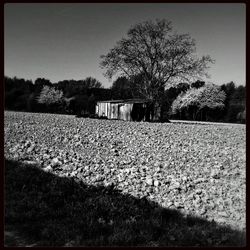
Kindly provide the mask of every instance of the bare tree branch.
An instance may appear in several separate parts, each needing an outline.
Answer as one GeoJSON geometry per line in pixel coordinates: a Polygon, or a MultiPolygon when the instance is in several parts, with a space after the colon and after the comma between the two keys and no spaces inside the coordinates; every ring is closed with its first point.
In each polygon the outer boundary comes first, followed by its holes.
{"type": "Polygon", "coordinates": [[[105,75],[111,78],[116,75],[125,75],[130,78],[137,75],[141,75],[145,82],[138,84],[139,92],[148,99],[157,99],[160,95],[160,93],[165,86],[171,84],[181,79],[183,79],[189,82],[190,80],[198,77],[207,76],[206,70],[210,67],[207,66],[214,61],[209,56],[205,56],[198,58],[196,54],[195,41],[191,38],[189,34],[178,34],[173,32],[171,22],[164,20],[148,21],[131,26],[127,34],[127,38],[122,38],[110,52],[106,55],[101,56],[101,67],[106,69],[105,75]]]}

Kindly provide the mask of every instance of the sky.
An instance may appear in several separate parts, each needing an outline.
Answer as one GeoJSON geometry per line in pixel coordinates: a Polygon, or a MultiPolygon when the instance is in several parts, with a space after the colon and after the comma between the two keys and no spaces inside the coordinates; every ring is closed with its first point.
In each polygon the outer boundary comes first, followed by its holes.
{"type": "Polygon", "coordinates": [[[21,78],[34,80],[39,77],[47,78],[54,83],[61,80],[72,79],[79,80],[91,76],[100,81],[104,87],[110,87],[115,79],[109,80],[103,76],[104,70],[100,68],[100,56],[109,52],[120,39],[125,36],[131,26],[139,22],[164,18],[171,21],[174,29],[179,33],[188,33],[196,40],[197,56],[210,55],[215,61],[208,72],[211,75],[209,79],[203,78],[207,82],[212,82],[219,85],[233,81],[238,85],[246,85],[246,6],[242,3],[141,3],[63,3],[38,3],[6,3],[4,7],[4,61],[5,75],[11,77],[16,76],[21,78]]]}

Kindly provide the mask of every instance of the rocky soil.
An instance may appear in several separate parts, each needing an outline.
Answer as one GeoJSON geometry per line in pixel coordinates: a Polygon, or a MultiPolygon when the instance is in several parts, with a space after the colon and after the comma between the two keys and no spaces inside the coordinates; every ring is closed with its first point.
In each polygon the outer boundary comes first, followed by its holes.
{"type": "Polygon", "coordinates": [[[229,225],[233,228],[245,231],[245,186],[246,154],[245,150],[246,144],[245,136],[246,130],[245,125],[225,124],[196,124],[128,122],[113,120],[101,120],[85,118],[76,118],[72,116],[47,114],[37,114],[17,112],[5,112],[4,129],[5,136],[4,141],[5,159],[22,161],[28,164],[36,163],[45,171],[54,173],[59,176],[73,177],[78,181],[93,185],[112,185],[123,192],[140,198],[145,197],[156,202],[163,207],[177,209],[184,214],[191,215],[197,215],[210,221],[215,220],[218,224],[229,225]]]}

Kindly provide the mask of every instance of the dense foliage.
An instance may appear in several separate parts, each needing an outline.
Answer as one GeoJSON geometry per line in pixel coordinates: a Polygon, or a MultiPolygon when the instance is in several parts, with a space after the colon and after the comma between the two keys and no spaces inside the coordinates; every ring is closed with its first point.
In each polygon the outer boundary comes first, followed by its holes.
{"type": "MultiPolygon", "coordinates": [[[[36,79],[34,83],[30,80],[15,78],[5,77],[5,109],[10,110],[34,112],[47,112],[54,113],[77,114],[81,113],[90,114],[95,114],[95,103],[100,100],[143,98],[138,90],[141,81],[143,81],[142,77],[139,75],[131,79],[124,77],[118,77],[113,83],[110,89],[105,88],[96,80],[90,77],[83,80],[68,80],[60,81],[52,84],[49,80],[42,78],[36,79]],[[51,104],[51,99],[56,99],[49,96],[51,88],[61,101],[57,103],[51,104]]],[[[232,82],[225,84],[220,87],[215,85],[210,85],[198,80],[190,84],[183,82],[164,90],[161,99],[163,116],[172,119],[179,119],[202,120],[226,122],[245,122],[246,113],[245,108],[245,86],[237,86],[232,82]],[[190,99],[186,104],[186,108],[179,109],[180,112],[170,113],[171,107],[176,105],[180,97],[190,99]],[[199,98],[202,103],[198,108],[190,104],[194,101],[194,97],[199,98]],[[215,99],[219,97],[223,99],[223,105],[220,101],[219,107],[217,102],[210,102],[215,99]],[[215,110],[211,105],[217,105],[215,110]],[[217,95],[219,93],[224,93],[223,96],[217,95]],[[210,97],[206,100],[204,97],[210,97]],[[208,100],[211,101],[205,105],[208,100]]]]}
{"type": "Polygon", "coordinates": [[[114,76],[125,76],[130,79],[140,75],[143,80],[137,85],[139,93],[149,102],[149,111],[153,114],[155,106],[163,107],[160,105],[165,87],[173,85],[181,81],[192,81],[197,78],[207,75],[206,72],[213,60],[207,55],[199,58],[196,53],[196,44],[189,34],[177,34],[173,29],[171,22],[164,19],[162,20],[148,21],[137,24],[131,27],[127,32],[127,36],[118,41],[114,47],[105,55],[101,55],[101,66],[106,69],[106,76],[110,78],[114,76]]]}
{"type": "Polygon", "coordinates": [[[46,86],[44,86],[40,94],[38,99],[38,103],[49,105],[54,104],[61,103],[63,99],[63,92],[52,87],[46,86]]]}
{"type": "Polygon", "coordinates": [[[95,102],[99,100],[110,99],[111,97],[111,90],[102,88],[102,84],[94,78],[88,77],[84,80],[68,80],[60,81],[57,83],[53,83],[49,80],[44,78],[37,78],[34,83],[30,80],[27,80],[16,78],[5,77],[5,109],[10,110],[34,112],[43,112],[76,114],[80,112],[84,112],[90,114],[95,112],[95,102]]]}
{"type": "Polygon", "coordinates": [[[186,92],[182,92],[175,100],[172,104],[171,109],[171,113],[175,114],[184,110],[188,111],[192,113],[193,120],[195,120],[198,114],[202,112],[203,111],[205,111],[206,120],[207,120],[206,111],[208,110],[223,109],[224,107],[224,102],[226,97],[225,93],[220,87],[213,84],[209,84],[207,85],[202,86],[204,87],[196,88],[192,88],[190,89],[186,92]]]}
{"type": "Polygon", "coordinates": [[[246,89],[244,86],[240,86],[236,87],[233,81],[229,83],[225,84],[220,88],[225,91],[226,95],[224,115],[224,120],[227,122],[234,122],[237,118],[238,116],[238,120],[244,121],[246,118],[245,114],[246,106],[246,89]]]}

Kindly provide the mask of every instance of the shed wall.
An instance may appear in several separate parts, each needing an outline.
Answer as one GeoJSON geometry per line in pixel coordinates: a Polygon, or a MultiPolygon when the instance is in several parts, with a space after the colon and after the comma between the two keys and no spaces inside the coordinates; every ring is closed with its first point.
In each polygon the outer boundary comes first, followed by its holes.
{"type": "Polygon", "coordinates": [[[131,121],[132,120],[131,118],[131,114],[133,106],[133,104],[131,103],[127,104],[125,104],[123,110],[123,119],[127,121],[131,121]]]}
{"type": "Polygon", "coordinates": [[[98,102],[96,106],[96,114],[99,116],[105,116],[109,119],[119,119],[127,121],[130,121],[135,120],[132,116],[132,111],[135,112],[141,112],[141,109],[138,110],[138,105],[142,108],[144,108],[145,104],[141,103],[140,104],[128,103],[122,103],[98,102]],[[137,105],[137,111],[133,111],[134,104],[135,105],[137,105]]]}
{"type": "Polygon", "coordinates": [[[111,115],[110,118],[113,119],[119,119],[118,112],[118,104],[116,103],[111,103],[110,106],[111,115]]]}

